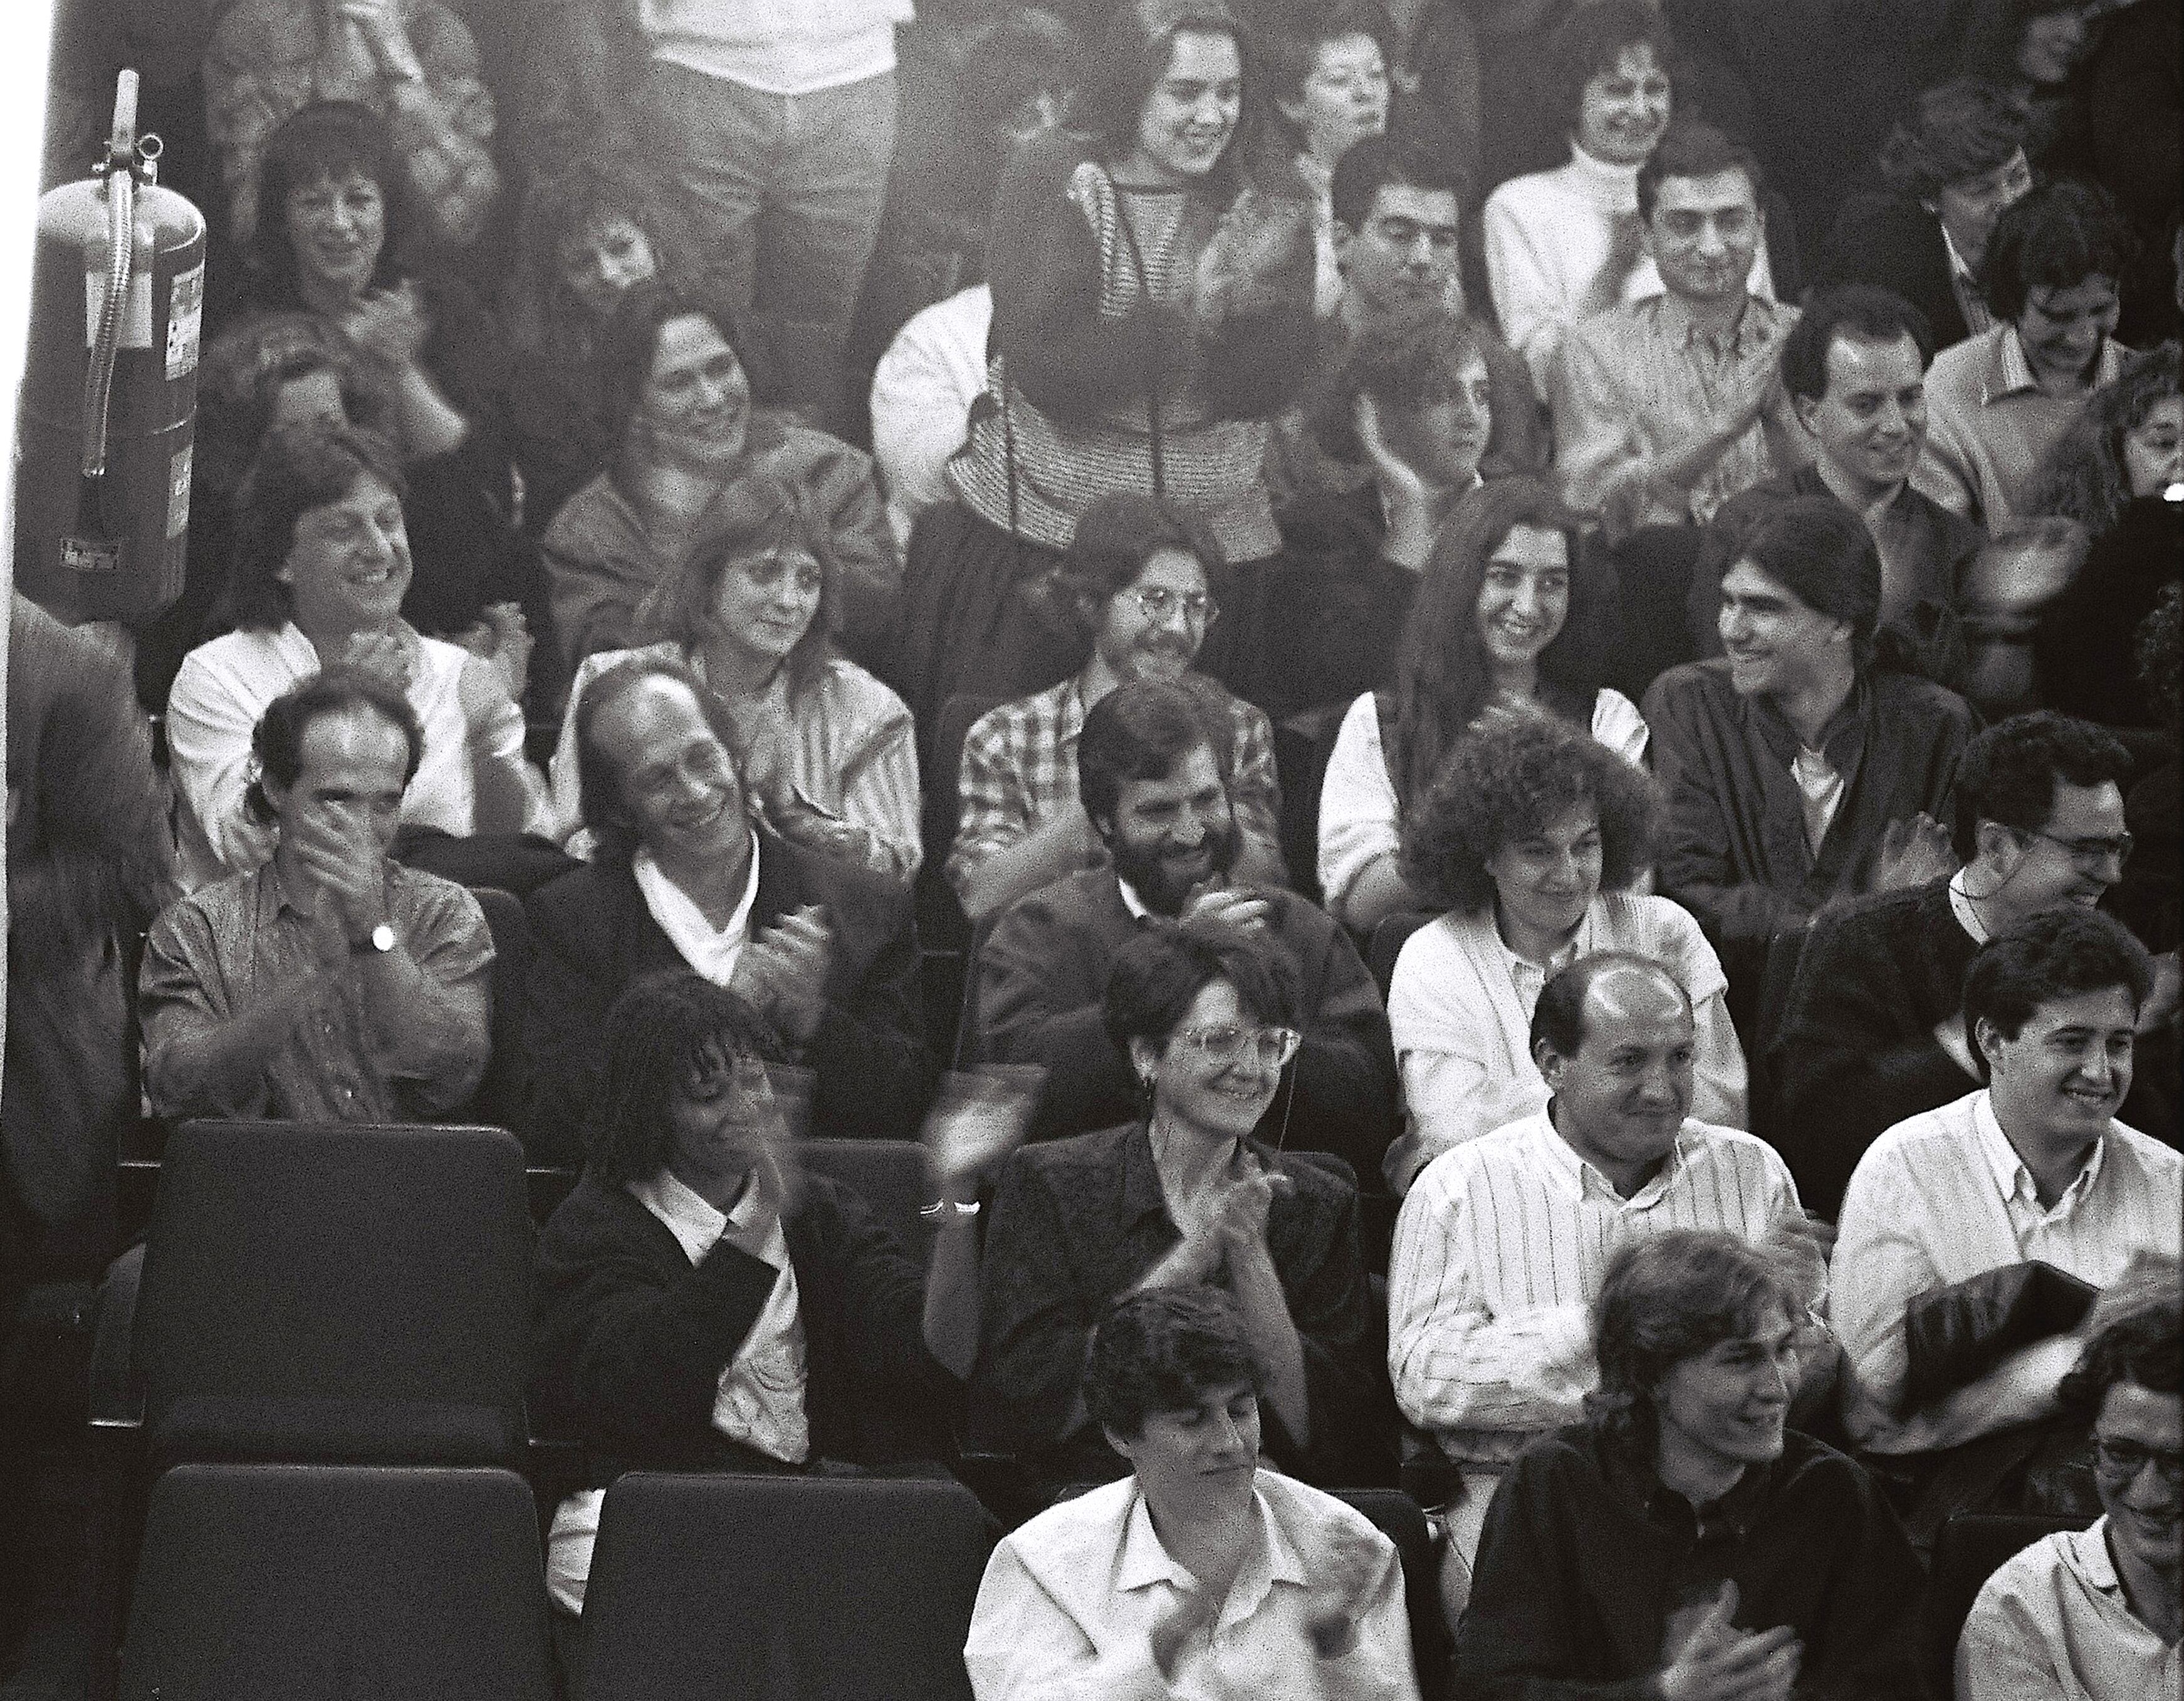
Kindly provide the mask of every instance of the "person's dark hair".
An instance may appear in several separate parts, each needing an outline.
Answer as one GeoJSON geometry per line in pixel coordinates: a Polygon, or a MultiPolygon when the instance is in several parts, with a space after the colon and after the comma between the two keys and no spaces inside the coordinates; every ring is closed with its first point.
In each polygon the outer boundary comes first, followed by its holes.
{"type": "Polygon", "coordinates": [[[1194,557],[1204,570],[1210,595],[1217,591],[1226,562],[1217,541],[1198,518],[1173,503],[1134,491],[1115,491],[1094,499],[1079,518],[1070,546],[1035,591],[1041,617],[1057,631],[1080,638],[1089,637],[1102,625],[1109,600],[1134,582],[1155,553],[1173,548],[1194,557]]]}
{"type": "Polygon", "coordinates": [[[1794,1324],[1804,1312],[1802,1299],[1782,1265],[1766,1251],[1724,1231],[1674,1230],[1633,1239],[1612,1255],[1593,1311],[1598,1387],[1584,1399],[1588,1422],[1642,1457],[1652,1458],[1658,1442],[1656,1390],[1676,1365],[1755,1331],[1771,1307],[1794,1324]]]}
{"type": "Polygon", "coordinates": [[[1089,46],[1080,76],[1073,120],[1111,162],[1119,161],[1134,147],[1139,114],[1172,61],[1177,36],[1188,34],[1228,36],[1235,42],[1244,79],[1243,105],[1238,125],[1211,175],[1223,183],[1236,181],[1241,161],[1255,156],[1261,97],[1253,42],[1240,16],[1223,0],[1118,0],[1106,29],[1089,46]]]}
{"type": "Polygon", "coordinates": [[[388,440],[353,425],[345,427],[305,426],[268,433],[235,498],[235,551],[229,586],[236,625],[243,630],[276,631],[290,620],[293,604],[289,587],[276,577],[293,546],[296,524],[306,512],[345,498],[363,476],[374,477],[400,498],[407,494],[399,459],[388,440]]]}
{"type": "Polygon", "coordinates": [[[1972,0],[1968,16],[1963,21],[1958,67],[1964,75],[2012,86],[2024,79],[2017,61],[2026,27],[2036,18],[2060,12],[2082,13],[2088,10],[2087,0],[1972,0]]]}
{"type": "Polygon", "coordinates": [[[1780,358],[1785,386],[1791,396],[1819,401],[1827,393],[1829,351],[1839,337],[1890,346],[1909,336],[1917,347],[1922,370],[1930,361],[1935,352],[1931,331],[1922,312],[1895,292],[1861,283],[1819,288],[1809,296],[1798,320],[1783,341],[1780,358]]]}
{"type": "Polygon", "coordinates": [[[2175,1257],[2148,1252],[2136,1256],[2120,1278],[2095,1303],[2089,1337],[2073,1369],[2061,1379],[2057,1397],[2063,1413],[2090,1426],[2097,1420],[2111,1387],[2129,1383],[2158,1394],[2184,1392],[2184,1268],[2175,1257]]]}
{"type": "Polygon", "coordinates": [[[1679,990],[1687,1011],[1691,1009],[1690,993],[1672,970],[1656,959],[1633,952],[1611,949],[1591,952],[1573,959],[1548,977],[1542,988],[1528,1033],[1528,1049],[1535,1057],[1543,1043],[1562,1059],[1574,1058],[1581,1048],[1584,1037],[1584,1006],[1593,984],[1604,974],[1619,969],[1635,969],[1649,973],[1679,990]]]}
{"type": "Polygon", "coordinates": [[[249,257],[270,302],[301,306],[287,206],[291,192],[330,179],[337,184],[354,175],[377,186],[384,205],[382,242],[368,286],[389,288],[402,277],[398,254],[406,221],[404,174],[400,170],[387,123],[365,106],[350,101],[315,101],[298,109],[276,127],[268,139],[259,167],[256,225],[249,257]]]}
{"type": "Polygon", "coordinates": [[[672,1150],[671,1105],[674,1096],[721,1065],[741,1059],[786,1063],[789,1056],[771,1024],[741,997],[684,969],[650,974],[633,981],[616,998],[606,1018],[600,1069],[587,1144],[586,1170],[603,1185],[617,1187],[651,1180],[665,1168],[672,1150]]]}
{"type": "Polygon", "coordinates": [[[536,181],[525,198],[508,291],[507,323],[511,344],[521,351],[543,352],[571,363],[590,359],[607,329],[571,292],[566,280],[571,253],[590,230],[612,220],[625,220],[645,236],[661,279],[688,276],[692,270],[682,249],[678,224],[657,184],[640,160],[617,152],[599,158],[578,158],[555,175],[536,181]]]}
{"type": "Polygon", "coordinates": [[[2070,905],[2036,915],[2008,933],[1981,945],[1965,970],[1963,988],[1963,1016],[1967,1040],[1983,1080],[1986,1073],[1978,1030],[1983,1021],[2005,1039],[2015,1039],[2040,1006],[2055,999],[2120,987],[2129,992],[2135,1009],[2142,1006],[2153,985],[2151,960],[2142,944],[2121,924],[2096,910],[2070,905]]]}
{"type": "Polygon", "coordinates": [[[741,779],[742,753],[739,739],[724,706],[686,663],[668,654],[633,654],[604,670],[584,687],[577,697],[573,716],[580,814],[598,842],[602,863],[627,864],[639,846],[621,789],[621,780],[613,760],[599,744],[595,729],[600,714],[649,678],[673,680],[689,690],[741,779]]]}
{"type": "Polygon", "coordinates": [[[1674,35],[1661,8],[1649,0],[1596,0],[1596,3],[1579,4],[1550,38],[1546,51],[1553,97],[1558,102],[1565,131],[1574,137],[1579,128],[1585,87],[1594,77],[1613,73],[1625,49],[1647,46],[1674,88],[1679,69],[1674,35]]]}
{"type": "Polygon", "coordinates": [[[1298,1021],[1301,994],[1296,965],[1280,942],[1228,923],[1201,917],[1176,921],[1156,917],[1134,931],[1113,957],[1102,999],[1102,1023],[1117,1050],[1127,1054],[1130,1041],[1140,1038],[1163,1048],[1202,989],[1218,981],[1234,987],[1240,1005],[1265,1025],[1293,1026],[1298,1021]]]}
{"type": "Polygon", "coordinates": [[[2095,539],[2116,525],[2132,497],[2124,457],[2126,436],[2143,425],[2156,403],[2180,394],[2179,345],[2173,340],[2128,359],[2116,379],[2098,389],[2043,456],[2027,514],[2057,516],[2080,522],[2095,539]]]}
{"type": "Polygon", "coordinates": [[[1879,153],[1877,164],[1882,179],[1896,193],[1926,204],[1934,202],[1945,186],[1992,173],[2023,148],[2030,125],[2030,108],[2025,99],[2004,85],[1979,78],[1959,78],[1919,93],[1906,117],[1893,127],[1879,153]]]}
{"type": "Polygon", "coordinates": [[[829,528],[805,489],[770,471],[735,479],[721,489],[695,521],[691,538],[670,576],[641,601],[635,618],[647,639],[670,639],[688,652],[698,648],[716,624],[715,610],[722,576],[730,562],[800,546],[811,553],[821,569],[821,595],[811,621],[785,660],[790,696],[797,698],[817,685],[833,652],[833,639],[839,625],[843,568],[829,528]]]}
{"type": "Polygon", "coordinates": [[[1386,134],[1362,137],[1346,151],[1332,175],[1330,198],[1334,218],[1355,236],[1370,218],[1379,192],[1386,186],[1406,186],[1428,192],[1446,192],[1456,197],[1459,214],[1470,205],[1474,188],[1457,166],[1412,139],[1386,134]]]}
{"type": "Polygon", "coordinates": [[[678,293],[666,281],[657,279],[632,286],[617,304],[605,331],[597,371],[605,404],[604,422],[616,461],[629,452],[630,426],[638,410],[657,356],[661,331],[668,323],[686,317],[702,318],[712,325],[733,353],[756,401],[772,394],[764,356],[737,320],[719,305],[697,303],[678,293]]]}
{"type": "Polygon", "coordinates": [[[2026,832],[2042,830],[2052,815],[2059,784],[2089,788],[2108,783],[2126,785],[2133,770],[2132,759],[2124,746],[2103,727],[2050,709],[2014,715],[1984,729],[1969,744],[1959,764],[1954,786],[1958,854],[1968,861],[1976,853],[1976,824],[1983,820],[2026,832]]]}
{"type": "Polygon", "coordinates": [[[1374,0],[1320,0],[1320,3],[1290,11],[1260,36],[1261,59],[1269,103],[1298,101],[1302,96],[1304,84],[1315,67],[1320,49],[1328,43],[1361,35],[1371,37],[1381,51],[1384,65],[1392,75],[1395,62],[1395,32],[1385,8],[1374,0]]]}
{"type": "Polygon", "coordinates": [[[1980,281],[1986,304],[1998,320],[2014,322],[2021,315],[2033,290],[2069,290],[2099,276],[2121,287],[2133,259],[2137,242],[2105,190],[2081,179],[2062,178],[2037,186],[2001,214],[1988,240],[1981,266],[1980,281]]]}
{"type": "Polygon", "coordinates": [[[2144,699],[2159,725],[2175,725],[2184,708],[2184,585],[2173,579],[2162,591],[2154,609],[2138,624],[2135,648],[2137,671],[2144,699]]]}
{"type": "Polygon", "coordinates": [[[1457,742],[1436,778],[1406,815],[1401,837],[1403,878],[1432,905],[1474,914],[1492,904],[1496,888],[1487,865],[1499,851],[1540,832],[1559,815],[1587,803],[1597,812],[1602,856],[1601,891],[1626,891],[1650,864],[1661,804],[1658,788],[1648,775],[1579,728],[1545,714],[1512,714],[1491,715],[1457,742]]]}
{"type": "Polygon", "coordinates": [[[1661,183],[1670,179],[1702,179],[1732,170],[1741,171],[1751,187],[1754,206],[1764,211],[1765,174],[1752,149],[1712,125],[1696,120],[1673,121],[1638,173],[1635,184],[1641,221],[1650,222],[1661,183]]]}
{"type": "Polygon", "coordinates": [[[1134,680],[1120,685],[1086,713],[1077,749],[1080,798],[1088,816],[1095,823],[1112,819],[1126,781],[1165,779],[1191,751],[1203,745],[1220,758],[1223,749],[1196,693],[1183,684],[1157,680],[1134,680]]]}
{"type": "Polygon", "coordinates": [[[1615,589],[1612,575],[1592,552],[1582,547],[1580,520],[1540,478],[1521,475],[1490,481],[1460,498],[1445,524],[1423,576],[1399,646],[1391,691],[1395,727],[1386,760],[1402,803],[1424,793],[1452,746],[1488,705],[1491,675],[1474,620],[1490,561],[1513,527],[1522,525],[1560,533],[1567,542],[1569,564],[1568,611],[1563,629],[1539,659],[1540,701],[1572,723],[1590,726],[1614,618],[1615,589]]]}
{"type": "Polygon", "coordinates": [[[1831,497],[1799,497],[1786,501],[1747,542],[1736,559],[1776,582],[1813,611],[1851,625],[1853,664],[1862,673],[1871,661],[1881,598],[1882,570],[1877,546],[1861,517],[1831,497]]]}
{"type": "Polygon", "coordinates": [[[326,669],[287,691],[267,706],[251,737],[254,770],[247,785],[243,802],[248,818],[267,825],[276,819],[264,784],[267,780],[283,788],[295,785],[303,769],[302,742],[309,725],[321,717],[359,710],[375,712],[404,733],[409,752],[404,778],[404,788],[415,775],[424,752],[424,735],[419,715],[403,692],[377,675],[343,665],[326,669]]]}
{"type": "Polygon", "coordinates": [[[1087,1414],[1102,1428],[1128,1440],[1139,1436],[1148,1416],[1195,1409],[1209,1393],[1242,1384],[1263,1395],[1268,1373],[1253,1350],[1236,1303],[1225,1293],[1207,1287],[1158,1287],[1124,1293],[1108,1304],[1089,1341],[1083,1387],[1087,1414]]]}
{"type": "Polygon", "coordinates": [[[337,330],[315,314],[291,311],[258,315],[214,339],[205,350],[198,376],[198,411],[192,466],[195,500],[226,501],[240,484],[270,426],[278,397],[284,385],[324,372],[333,375],[348,422],[365,430],[391,435],[393,398],[337,330]]]}
{"type": "Polygon", "coordinates": [[[1339,367],[1307,409],[1307,422],[1323,448],[1340,460],[1355,463],[1366,459],[1352,418],[1357,396],[1371,396],[1379,408],[1409,413],[1448,400],[1458,394],[1458,382],[1465,369],[1485,359],[1479,328],[1471,318],[1436,308],[1397,314],[1370,322],[1353,336],[1339,367]]]}

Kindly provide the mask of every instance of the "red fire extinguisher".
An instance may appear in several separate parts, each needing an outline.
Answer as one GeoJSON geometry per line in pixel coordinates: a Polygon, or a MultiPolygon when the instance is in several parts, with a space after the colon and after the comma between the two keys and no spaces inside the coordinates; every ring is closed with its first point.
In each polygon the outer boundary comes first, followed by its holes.
{"type": "Polygon", "coordinates": [[[16,484],[15,573],[18,587],[61,620],[146,622],[172,603],[182,589],[205,267],[205,220],[187,198],[157,186],[158,137],[136,138],[137,74],[120,72],[109,149],[88,179],[58,186],[41,197],[16,484]]]}

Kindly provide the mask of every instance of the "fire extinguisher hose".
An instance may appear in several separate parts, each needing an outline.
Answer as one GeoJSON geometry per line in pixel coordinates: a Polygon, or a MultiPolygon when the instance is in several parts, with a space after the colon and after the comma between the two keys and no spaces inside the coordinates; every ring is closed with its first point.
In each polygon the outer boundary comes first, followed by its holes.
{"type": "Polygon", "coordinates": [[[90,481],[103,480],[106,469],[110,394],[131,279],[135,231],[134,136],[137,89],[136,73],[125,69],[120,75],[107,177],[109,250],[104,292],[85,381],[83,475],[87,498],[93,492],[90,481]]]}

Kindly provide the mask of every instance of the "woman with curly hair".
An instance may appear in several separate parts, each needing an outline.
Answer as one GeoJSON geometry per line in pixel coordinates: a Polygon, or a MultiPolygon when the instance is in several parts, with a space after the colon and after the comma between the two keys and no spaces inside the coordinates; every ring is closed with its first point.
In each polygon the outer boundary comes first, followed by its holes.
{"type": "Polygon", "coordinates": [[[1454,742],[1490,713],[1536,707],[1580,727],[1634,764],[1645,756],[1649,731],[1634,703],[1599,681],[1615,601],[1613,579],[1580,540],[1579,522],[1543,481],[1527,476],[1491,481],[1463,496],[1444,524],[1407,619],[1391,687],[1358,697],[1343,721],[1329,762],[1320,803],[1318,875],[1328,910],[1360,936],[1395,911],[1426,907],[1401,875],[1397,823],[1403,809],[1427,789],[1454,742]]]}
{"type": "Polygon", "coordinates": [[[1628,951],[1664,964],[1689,993],[1694,1020],[1694,1085],[1691,1115],[1714,1126],[1747,1126],[1747,1064],[1724,1001],[1727,981],[1716,954],[1691,916],[1674,901],[1632,891],[1647,866],[1659,799],[1652,780],[1626,761],[1563,722],[1537,713],[1496,716],[1461,742],[1405,821],[1403,876],[1443,914],[1407,940],[1395,968],[1388,1005],[1409,1118],[1406,1132],[1390,1148],[1384,1168],[1397,1192],[1440,1153],[1540,1109],[1549,1092],[1532,1059],[1529,1031],[1545,980],[1575,956],[1606,950],[1628,951]]]}

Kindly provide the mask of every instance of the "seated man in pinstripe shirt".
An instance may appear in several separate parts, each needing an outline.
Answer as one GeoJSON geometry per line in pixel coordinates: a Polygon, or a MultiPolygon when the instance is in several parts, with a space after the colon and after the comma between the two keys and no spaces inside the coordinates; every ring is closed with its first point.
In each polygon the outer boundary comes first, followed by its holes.
{"type": "MultiPolygon", "coordinates": [[[[1398,1218],[1390,1279],[1390,1364],[1399,1406],[1462,1470],[1462,1493],[1449,1510],[1452,1550],[1468,1566],[1498,1475],[1532,1439],[1580,1420],[1583,1398],[1597,1382],[1590,1312],[1613,1252],[1627,1240],[1675,1229],[1715,1229],[1779,1248],[1795,1270],[1805,1306],[1817,1304],[1825,1287],[1827,1230],[1807,1220],[1783,1160],[1756,1137],[1691,1119],[1694,1026],[1687,992],[1663,965],[1629,953],[1602,952],[1578,958],[1546,981],[1533,1016],[1530,1049],[1553,1095],[1544,1110],[1443,1153],[1418,1175],[1398,1218]]],[[[1817,1393],[1835,1364],[1831,1345],[1815,1338],[1805,1357],[1802,1394],[1817,1393]]]]}

